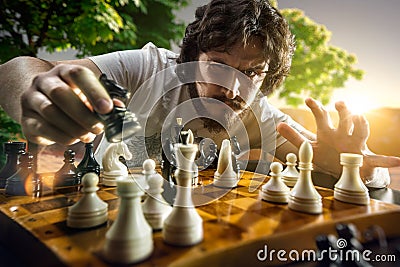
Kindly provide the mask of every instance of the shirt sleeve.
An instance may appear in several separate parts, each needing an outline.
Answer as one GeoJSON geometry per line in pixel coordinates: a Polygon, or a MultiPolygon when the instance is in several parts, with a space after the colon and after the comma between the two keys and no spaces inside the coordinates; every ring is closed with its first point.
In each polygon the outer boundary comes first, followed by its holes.
{"type": "Polygon", "coordinates": [[[97,56],[89,57],[92,62],[97,65],[101,72],[107,75],[109,79],[116,81],[120,85],[126,88],[129,92],[133,93],[148,79],[160,71],[168,67],[172,63],[170,62],[177,58],[176,54],[166,49],[158,48],[153,43],[149,43],[141,49],[119,51],[97,56]]]}

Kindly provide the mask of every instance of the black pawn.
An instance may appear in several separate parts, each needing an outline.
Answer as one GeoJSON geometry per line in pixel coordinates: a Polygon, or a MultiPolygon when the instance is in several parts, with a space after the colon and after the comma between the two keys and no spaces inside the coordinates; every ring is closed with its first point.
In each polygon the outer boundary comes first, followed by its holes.
{"type": "Polygon", "coordinates": [[[85,152],[84,156],[82,160],[77,167],[76,171],[77,177],[81,182],[83,175],[90,172],[96,173],[99,177],[100,173],[100,166],[96,160],[94,156],[93,147],[93,142],[91,142],[85,144],[85,152]]]}
{"type": "Polygon", "coordinates": [[[31,194],[34,190],[35,175],[33,169],[33,156],[29,153],[24,152],[19,156],[20,161],[17,172],[16,172],[6,180],[5,191],[7,195],[16,195],[20,196],[27,195],[31,194]]]}
{"type": "Polygon", "coordinates": [[[18,161],[19,155],[25,152],[26,147],[26,143],[24,142],[7,142],[3,144],[4,151],[6,155],[6,163],[0,172],[0,188],[5,188],[7,178],[8,178],[14,174],[18,169],[18,161]]]}
{"type": "Polygon", "coordinates": [[[55,174],[53,184],[53,188],[55,189],[61,187],[67,187],[80,185],[81,181],[77,176],[77,169],[75,165],[75,153],[73,150],[69,149],[64,152],[64,164],[55,174]]]}

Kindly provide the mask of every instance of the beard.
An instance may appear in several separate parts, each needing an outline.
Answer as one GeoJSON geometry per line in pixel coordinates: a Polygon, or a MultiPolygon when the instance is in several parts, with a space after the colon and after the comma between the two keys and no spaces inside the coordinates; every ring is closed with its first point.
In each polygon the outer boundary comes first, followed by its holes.
{"type": "MultiPolygon", "coordinates": [[[[222,105],[228,105],[231,109],[232,112],[226,112],[221,120],[212,119],[212,116],[206,117],[200,117],[203,123],[203,127],[209,131],[210,133],[214,133],[218,134],[222,132],[227,131],[250,112],[250,107],[242,100],[238,98],[233,99],[229,99],[223,96],[218,96],[211,99],[215,100],[220,101],[222,105]]],[[[188,85],[189,94],[192,99],[200,98],[195,83],[188,85]]],[[[194,106],[198,114],[210,114],[205,106],[199,100],[194,106]]]]}

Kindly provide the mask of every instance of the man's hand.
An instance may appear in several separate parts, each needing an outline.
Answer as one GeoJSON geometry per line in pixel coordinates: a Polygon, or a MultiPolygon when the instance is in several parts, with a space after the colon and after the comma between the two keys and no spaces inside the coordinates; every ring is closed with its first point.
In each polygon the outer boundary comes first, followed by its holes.
{"type": "MultiPolygon", "coordinates": [[[[391,156],[375,155],[367,148],[367,140],[369,136],[369,124],[364,115],[352,115],[343,102],[337,102],[335,107],[339,115],[339,121],[337,129],[333,127],[329,114],[320,103],[308,97],[305,102],[312,112],[315,118],[317,129],[316,140],[311,142],[314,153],[314,157],[313,161],[317,168],[323,171],[335,175],[337,178],[340,174],[342,169],[339,160],[339,153],[354,153],[363,155],[363,165],[361,168],[361,175],[362,179],[372,176],[375,167],[383,167],[387,168],[400,166],[400,158],[391,156]]],[[[288,125],[284,123],[280,123],[277,128],[278,132],[290,142],[299,148],[301,144],[306,138],[288,125]]]]}
{"type": "Polygon", "coordinates": [[[28,90],[24,91],[21,97],[22,112],[21,123],[23,131],[27,139],[36,143],[41,144],[48,145],[55,142],[65,145],[69,145],[79,141],[88,142],[93,140],[96,135],[102,132],[103,128],[97,117],[93,112],[93,109],[99,113],[106,114],[112,110],[113,104],[108,94],[95,75],[92,71],[85,67],[77,65],[69,65],[61,64],[56,66],[49,71],[38,75],[34,78],[32,84],[28,90]]]}

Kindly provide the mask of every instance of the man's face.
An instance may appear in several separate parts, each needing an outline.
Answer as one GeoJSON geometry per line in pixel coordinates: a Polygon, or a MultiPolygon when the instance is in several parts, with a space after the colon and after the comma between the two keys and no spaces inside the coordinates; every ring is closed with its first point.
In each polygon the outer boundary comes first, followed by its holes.
{"type": "Polygon", "coordinates": [[[268,65],[264,57],[262,45],[259,39],[254,38],[244,47],[241,43],[236,45],[228,52],[211,51],[199,54],[200,68],[199,66],[201,81],[196,83],[197,93],[201,100],[202,105],[210,119],[223,122],[236,115],[240,115],[245,110],[249,107],[262,83],[265,73],[268,69],[268,65]]]}

